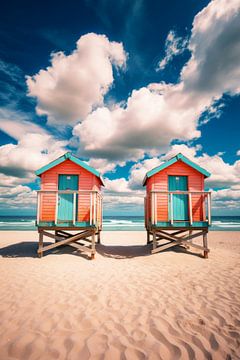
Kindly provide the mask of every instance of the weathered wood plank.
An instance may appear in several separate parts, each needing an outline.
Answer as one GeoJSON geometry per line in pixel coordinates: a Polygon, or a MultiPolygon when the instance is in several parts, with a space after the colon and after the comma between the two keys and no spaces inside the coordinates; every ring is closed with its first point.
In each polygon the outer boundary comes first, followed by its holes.
{"type": "Polygon", "coordinates": [[[181,240],[178,241],[172,242],[171,242],[165,245],[159,246],[156,248],[152,250],[152,253],[154,253],[162,251],[167,249],[178,245],[181,244],[181,240]]]}
{"type": "Polygon", "coordinates": [[[78,250],[91,253],[92,252],[91,248],[89,248],[81,244],[75,243],[69,243],[68,245],[72,247],[77,249],[78,250]]]}
{"type": "Polygon", "coordinates": [[[208,258],[208,252],[210,252],[206,250],[208,246],[207,241],[207,233],[204,233],[203,236],[203,240],[204,254],[203,253],[204,257],[204,258],[208,258]]]}
{"type": "Polygon", "coordinates": [[[43,250],[42,252],[43,246],[43,234],[41,230],[39,233],[39,245],[38,252],[40,259],[43,255],[43,250]]]}
{"type": "MultiPolygon", "coordinates": [[[[81,234],[81,233],[68,238],[63,240],[61,240],[56,243],[46,246],[42,248],[42,251],[46,251],[63,245],[67,245],[68,243],[73,242],[79,240],[84,236],[85,237],[87,235],[85,231],[84,234],[81,234]]],[[[51,234],[43,231],[42,233],[44,234],[46,233],[47,235],[45,236],[49,236],[49,234],[52,235],[49,237],[52,237],[53,234],[51,234]]],[[[92,230],[89,230],[88,234],[89,236],[92,235],[92,230]]]]}

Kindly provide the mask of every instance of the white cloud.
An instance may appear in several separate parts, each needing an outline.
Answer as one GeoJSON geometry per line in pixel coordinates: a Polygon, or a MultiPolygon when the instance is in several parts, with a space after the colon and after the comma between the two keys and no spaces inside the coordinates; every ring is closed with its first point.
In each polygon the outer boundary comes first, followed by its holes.
{"type": "Polygon", "coordinates": [[[165,68],[174,57],[183,53],[187,48],[188,40],[184,38],[178,37],[175,31],[171,29],[167,36],[165,44],[165,55],[164,57],[158,64],[157,70],[164,70],[165,68]]]}
{"type": "Polygon", "coordinates": [[[151,156],[167,151],[171,142],[176,139],[186,141],[199,137],[201,134],[198,128],[200,116],[205,113],[205,123],[208,119],[206,114],[218,116],[220,103],[219,101],[224,93],[239,94],[240,66],[238,59],[240,58],[240,5],[239,1],[214,0],[195,17],[189,43],[189,49],[191,53],[191,57],[182,70],[179,83],[175,84],[157,83],[151,84],[138,90],[134,90],[124,106],[117,105],[110,109],[103,107],[97,109],[87,116],[80,124],[76,125],[73,131],[75,138],[79,138],[79,145],[81,152],[87,156],[92,157],[118,161],[137,160],[143,158],[145,153],[151,156]]]}
{"type": "Polygon", "coordinates": [[[194,118],[194,108],[188,109],[176,106],[178,94],[174,95],[175,87],[162,85],[156,89],[156,84],[153,91],[152,87],[134,90],[127,103],[126,108],[116,107],[110,111],[107,107],[99,108],[92,113],[81,123],[75,126],[72,134],[80,139],[80,144],[81,152],[89,156],[104,158],[121,161],[131,160],[135,161],[144,156],[144,152],[151,154],[166,150],[169,144],[173,139],[180,138],[184,140],[188,140],[199,136],[200,132],[196,130],[196,117],[194,118]],[[160,94],[163,87],[165,88],[165,95],[160,94]]]}
{"type": "Polygon", "coordinates": [[[142,189],[142,186],[143,180],[147,172],[156,167],[160,165],[163,161],[161,158],[155,157],[154,158],[146,159],[133,165],[131,169],[130,170],[129,185],[131,189],[142,189]]]}
{"type": "Polygon", "coordinates": [[[36,200],[37,196],[36,191],[27,186],[18,185],[15,187],[0,187],[0,199],[1,207],[4,208],[33,208],[36,204],[36,200]]]}
{"type": "Polygon", "coordinates": [[[13,138],[17,140],[19,140],[23,137],[28,133],[35,134],[47,134],[46,130],[45,130],[41,127],[35,124],[22,119],[21,120],[17,120],[15,119],[14,121],[7,118],[2,118],[1,115],[1,110],[0,112],[0,129],[4,132],[6,133],[13,138]]]}
{"type": "Polygon", "coordinates": [[[0,146],[0,173],[5,175],[4,180],[8,177],[10,182],[17,184],[17,178],[21,178],[23,182],[29,181],[35,179],[34,171],[63,154],[65,151],[66,141],[61,141],[57,140],[45,130],[44,130],[39,126],[26,121],[10,121],[9,119],[5,120],[1,119],[0,128],[5,132],[17,140],[17,144],[10,143],[0,146]]]}
{"type": "Polygon", "coordinates": [[[240,206],[240,190],[238,189],[234,189],[234,186],[230,188],[223,189],[217,190],[212,190],[212,207],[215,209],[223,209],[234,210],[238,210],[239,212],[240,206]]]}
{"type": "MultiPolygon", "coordinates": [[[[109,160],[103,159],[95,159],[93,158],[88,161],[88,164],[97,170],[102,174],[105,174],[103,173],[114,171],[116,166],[116,163],[112,162],[107,161],[109,160]]],[[[124,163],[121,164],[124,165],[124,163]]]]}
{"type": "Polygon", "coordinates": [[[211,156],[205,153],[199,156],[198,151],[201,150],[201,146],[189,147],[184,144],[179,145],[173,145],[171,149],[161,158],[165,160],[174,156],[180,152],[199,165],[205,169],[210,172],[211,176],[205,180],[208,187],[219,187],[230,186],[239,184],[240,176],[240,161],[236,161],[235,163],[231,164],[226,163],[223,159],[220,153],[211,156]]]}
{"type": "Polygon", "coordinates": [[[130,186],[129,181],[124,178],[121,178],[112,180],[105,178],[105,187],[103,190],[104,207],[107,209],[112,208],[119,209],[119,206],[121,209],[128,208],[133,208],[135,212],[138,206],[137,210],[142,210],[144,199],[144,189],[138,190],[133,190],[130,186]]]}
{"type": "Polygon", "coordinates": [[[111,180],[107,178],[105,180],[105,189],[103,189],[107,192],[114,193],[127,193],[131,192],[131,190],[128,185],[128,181],[124,178],[120,178],[112,180],[111,180]]]}
{"type": "Polygon", "coordinates": [[[95,106],[103,104],[103,99],[113,82],[113,71],[112,66],[119,68],[125,67],[126,58],[126,54],[121,43],[114,42],[110,42],[106,36],[90,33],[80,37],[77,43],[77,48],[70,55],[66,55],[62,52],[52,54],[51,61],[51,65],[45,70],[40,70],[39,73],[31,77],[27,76],[27,81],[29,96],[37,97],[37,106],[36,110],[39,115],[47,115],[49,124],[65,124],[73,123],[86,117],[92,111],[95,106]]]}

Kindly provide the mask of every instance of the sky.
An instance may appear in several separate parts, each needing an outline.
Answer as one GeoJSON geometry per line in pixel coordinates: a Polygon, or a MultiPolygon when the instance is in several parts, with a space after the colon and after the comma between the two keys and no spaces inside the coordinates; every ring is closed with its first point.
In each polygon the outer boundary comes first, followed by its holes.
{"type": "Polygon", "coordinates": [[[240,215],[240,122],[239,118],[240,98],[240,0],[184,1],[125,0],[113,1],[108,0],[60,1],[8,1],[1,5],[0,22],[0,215],[35,214],[36,192],[40,187],[34,171],[68,151],[76,155],[100,171],[105,179],[104,200],[105,214],[143,215],[143,200],[145,192],[142,183],[145,173],[180,152],[210,172],[211,176],[206,181],[206,190],[212,190],[213,206],[213,215],[240,215]]]}

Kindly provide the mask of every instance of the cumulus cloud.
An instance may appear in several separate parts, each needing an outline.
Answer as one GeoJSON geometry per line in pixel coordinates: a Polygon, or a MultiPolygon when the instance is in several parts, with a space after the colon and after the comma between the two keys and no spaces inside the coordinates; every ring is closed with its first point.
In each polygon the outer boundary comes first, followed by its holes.
{"type": "Polygon", "coordinates": [[[208,187],[218,187],[231,186],[239,184],[240,174],[240,162],[239,160],[231,164],[224,161],[222,157],[222,152],[211,156],[205,153],[200,154],[198,153],[201,148],[199,145],[190,147],[184,144],[172,145],[171,149],[160,159],[165,160],[174,156],[178,153],[181,152],[191,160],[210,172],[211,176],[205,180],[208,187]]]}
{"type": "Polygon", "coordinates": [[[222,208],[237,209],[240,204],[240,186],[239,182],[240,176],[240,161],[230,164],[226,163],[222,157],[223,153],[219,153],[212,156],[202,152],[202,147],[198,145],[190,147],[184,144],[177,144],[172,146],[170,150],[161,156],[142,160],[132,166],[129,172],[129,178],[127,179],[123,178],[111,180],[109,179],[105,179],[106,187],[104,191],[104,202],[107,208],[115,207],[119,204],[131,206],[134,208],[134,204],[143,208],[143,201],[145,194],[145,190],[142,185],[146,172],[159,165],[165,161],[176,155],[180,152],[196,163],[210,172],[211,176],[205,180],[206,188],[212,190],[213,208],[222,208]],[[212,187],[221,188],[217,190],[213,190],[212,187]]]}
{"type": "Polygon", "coordinates": [[[224,189],[216,190],[212,190],[212,207],[217,209],[221,209],[221,208],[230,210],[238,210],[239,212],[240,206],[240,190],[235,189],[233,187],[224,189]]]}
{"type": "Polygon", "coordinates": [[[104,207],[107,209],[115,208],[123,210],[124,209],[128,210],[132,208],[134,211],[143,209],[144,193],[143,189],[134,191],[130,186],[129,181],[124,178],[120,178],[112,180],[108,179],[105,179],[105,187],[103,190],[104,207]]]}
{"type": "Polygon", "coordinates": [[[36,110],[39,115],[47,115],[49,124],[68,124],[73,123],[84,118],[92,111],[95,106],[103,104],[103,99],[113,82],[113,66],[120,68],[124,68],[126,61],[126,54],[121,43],[113,42],[109,41],[105,35],[99,35],[92,33],[81,36],[77,43],[77,47],[70,55],[66,55],[62,52],[52,54],[51,61],[51,65],[45,70],[40,70],[38,74],[27,77],[27,83],[29,95],[37,98],[37,106],[36,110]]]}
{"type": "Polygon", "coordinates": [[[158,64],[157,70],[164,70],[167,65],[171,62],[174,57],[183,53],[187,48],[188,40],[185,38],[179,37],[174,30],[170,30],[170,31],[167,36],[165,44],[165,55],[164,57],[158,64]]]}
{"type": "MultiPolygon", "coordinates": [[[[109,172],[115,171],[116,164],[113,162],[109,162],[108,160],[104,159],[97,159],[93,158],[88,161],[88,164],[97,170],[102,174],[109,172]]],[[[124,165],[124,163],[121,164],[124,165]]]]}
{"type": "Polygon", "coordinates": [[[35,207],[36,203],[36,200],[37,196],[36,191],[32,190],[31,188],[27,186],[17,185],[17,186],[10,188],[12,187],[0,187],[0,199],[1,207],[4,208],[31,208],[35,207]]]}
{"type": "Polygon", "coordinates": [[[45,164],[53,160],[61,155],[65,152],[66,141],[61,141],[54,139],[55,138],[40,127],[40,126],[32,124],[26,121],[19,122],[15,121],[4,120],[0,122],[0,128],[9,135],[17,140],[17,144],[13,143],[10,143],[0,146],[0,173],[5,175],[4,179],[6,180],[6,176],[9,177],[9,181],[15,184],[18,182],[16,178],[22,178],[24,183],[28,178],[29,182],[35,178],[34,171],[45,164]]]}
{"type": "Polygon", "coordinates": [[[192,117],[194,109],[185,109],[180,106],[176,106],[178,94],[176,96],[172,93],[174,86],[156,85],[146,88],[142,88],[139,90],[134,90],[131,96],[128,100],[125,108],[118,106],[111,110],[105,107],[99,108],[93,112],[81,123],[75,126],[73,130],[73,135],[80,139],[80,144],[81,152],[88,156],[104,158],[121,161],[131,160],[135,161],[143,157],[145,153],[152,154],[166,150],[170,142],[174,139],[180,138],[184,140],[189,140],[196,137],[199,137],[200,133],[196,128],[196,118],[192,117]],[[162,88],[169,92],[169,96],[165,95],[163,96],[161,92],[162,88]]]}
{"type": "Polygon", "coordinates": [[[157,83],[149,85],[138,90],[134,90],[124,106],[118,105],[110,109],[104,106],[95,110],[90,114],[79,124],[74,127],[73,132],[74,137],[79,139],[79,146],[83,154],[97,158],[103,158],[112,161],[124,161],[141,159],[146,154],[153,156],[160,153],[166,152],[171,142],[176,139],[185,141],[200,137],[199,120],[204,113],[206,123],[206,117],[218,114],[219,101],[224,93],[228,93],[232,95],[239,94],[240,66],[238,60],[240,56],[240,1],[215,0],[211,2],[194,18],[193,25],[188,47],[191,53],[190,59],[185,65],[182,70],[179,83],[175,84],[157,83]]]}

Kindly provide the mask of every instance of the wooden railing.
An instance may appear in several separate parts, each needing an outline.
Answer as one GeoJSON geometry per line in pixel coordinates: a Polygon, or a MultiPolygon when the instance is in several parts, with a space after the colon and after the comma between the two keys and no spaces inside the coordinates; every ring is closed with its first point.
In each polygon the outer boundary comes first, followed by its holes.
{"type": "Polygon", "coordinates": [[[80,190],[76,191],[70,190],[60,190],[52,191],[39,190],[37,193],[37,224],[38,226],[44,217],[44,209],[43,200],[47,204],[50,200],[53,213],[53,217],[52,221],[56,224],[58,223],[58,215],[60,195],[64,194],[73,195],[73,204],[72,209],[73,212],[72,217],[72,222],[74,226],[76,223],[76,219],[81,218],[81,214],[79,212],[77,208],[77,201],[80,203],[84,196],[84,206],[89,209],[89,218],[88,220],[90,225],[102,226],[102,196],[100,192],[96,190],[89,191],[87,190],[80,190]],[[88,195],[86,199],[86,195],[88,195]]]}
{"type": "MultiPolygon", "coordinates": [[[[160,221],[169,221],[173,226],[175,219],[174,221],[173,202],[173,194],[180,195],[186,195],[188,198],[188,215],[189,219],[187,220],[191,226],[193,223],[193,199],[195,194],[195,201],[197,196],[201,200],[199,205],[202,213],[202,217],[200,221],[206,221],[211,226],[211,192],[203,191],[163,191],[153,190],[145,199],[145,226],[148,227],[150,221],[153,225],[160,221]],[[166,219],[158,219],[158,208],[161,208],[161,199],[162,198],[158,199],[158,194],[166,195],[165,204],[167,199],[167,211],[168,215],[166,219]]],[[[162,205],[165,206],[166,210],[166,205],[162,205]]]]}

